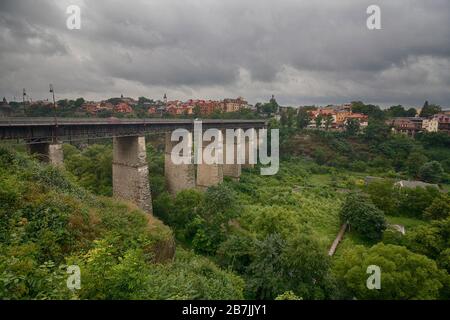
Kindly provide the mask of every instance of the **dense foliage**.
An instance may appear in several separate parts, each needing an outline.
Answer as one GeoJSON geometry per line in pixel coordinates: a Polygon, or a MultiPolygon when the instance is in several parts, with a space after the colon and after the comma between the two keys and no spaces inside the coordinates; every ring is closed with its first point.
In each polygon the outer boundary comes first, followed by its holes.
{"type": "Polygon", "coordinates": [[[238,277],[220,269],[210,261],[180,248],[173,262],[170,261],[174,246],[171,231],[158,220],[130,205],[95,196],[77,186],[67,174],[50,166],[40,164],[21,155],[0,147],[0,298],[5,299],[224,299],[243,299],[243,280],[238,277]],[[81,270],[81,290],[70,291],[66,286],[68,265],[78,265],[81,270]]]}
{"type": "Polygon", "coordinates": [[[349,194],[344,203],[340,212],[341,223],[349,223],[350,228],[357,232],[362,236],[370,240],[377,240],[381,239],[383,233],[386,228],[386,223],[383,211],[379,209],[365,196],[361,194],[349,194]]]}
{"type": "Polygon", "coordinates": [[[448,284],[449,276],[445,271],[439,269],[434,261],[422,255],[416,254],[403,247],[380,243],[368,249],[361,246],[357,246],[344,252],[335,263],[333,270],[340,284],[345,287],[349,297],[355,297],[358,299],[397,299],[401,300],[422,299],[436,299],[440,297],[441,290],[448,284]],[[381,271],[381,288],[378,290],[367,290],[366,281],[368,277],[367,268],[372,265],[377,265],[381,271]]]}
{"type": "MultiPolygon", "coordinates": [[[[281,300],[316,299],[448,299],[450,295],[450,196],[447,192],[450,172],[450,138],[440,133],[420,134],[414,138],[393,134],[383,120],[388,115],[408,115],[411,111],[397,105],[384,112],[376,106],[353,102],[354,111],[369,114],[369,126],[363,129],[356,123],[349,122],[344,132],[304,129],[310,120],[305,108],[297,114],[288,110],[279,121],[271,119],[270,126],[280,129],[282,162],[278,173],[273,176],[260,176],[258,167],[244,170],[239,182],[226,179],[224,183],[206,190],[185,190],[174,196],[167,192],[164,175],[164,141],[157,137],[147,137],[147,155],[155,218],[150,218],[131,205],[111,200],[111,177],[112,145],[108,142],[91,145],[65,145],[65,170],[57,170],[5,149],[0,149],[0,298],[157,299],[277,299],[281,300]],[[82,268],[82,290],[71,291],[66,288],[66,266],[75,264],[82,268]],[[381,267],[381,290],[369,290],[366,285],[368,265],[381,267]],[[401,179],[417,179],[439,184],[439,188],[406,188],[394,183],[401,179]],[[348,222],[350,227],[332,258],[327,253],[343,222],[348,222]],[[174,261],[167,258],[174,245],[173,238],[178,242],[174,261]],[[406,233],[400,233],[398,227],[405,227],[406,233]]],[[[270,114],[280,108],[275,100],[257,106],[260,112],[270,114]]],[[[328,130],[327,119],[322,118],[320,123],[328,130]]]]}

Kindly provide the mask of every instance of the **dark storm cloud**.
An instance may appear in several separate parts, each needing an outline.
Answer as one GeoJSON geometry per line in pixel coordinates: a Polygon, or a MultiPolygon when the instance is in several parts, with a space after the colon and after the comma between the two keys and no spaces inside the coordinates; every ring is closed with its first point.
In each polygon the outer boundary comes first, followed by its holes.
{"type": "Polygon", "coordinates": [[[213,98],[242,95],[253,101],[264,99],[274,93],[281,102],[290,104],[344,102],[355,99],[386,104],[393,103],[419,105],[426,99],[448,106],[450,98],[450,3],[446,0],[421,0],[376,1],[382,11],[382,30],[371,31],[366,28],[366,8],[375,1],[347,0],[302,1],[298,0],[266,1],[258,0],[189,0],[119,1],[115,0],[55,1],[1,0],[0,5],[0,68],[0,94],[10,96],[21,90],[24,86],[32,88],[38,95],[45,95],[46,83],[54,82],[62,94],[68,96],[85,95],[97,98],[119,93],[160,97],[166,91],[175,98],[198,96],[213,98]],[[68,4],[80,4],[82,11],[82,30],[67,30],[65,23],[66,15],[65,10],[68,4]]]}

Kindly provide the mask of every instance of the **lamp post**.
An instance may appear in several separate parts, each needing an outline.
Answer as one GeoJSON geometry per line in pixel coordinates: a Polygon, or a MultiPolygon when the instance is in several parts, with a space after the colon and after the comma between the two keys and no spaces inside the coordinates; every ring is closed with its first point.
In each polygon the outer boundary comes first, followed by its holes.
{"type": "Polygon", "coordinates": [[[23,88],[23,106],[24,116],[26,116],[26,109],[25,104],[26,90],[27,89],[23,88]]]}
{"type": "Polygon", "coordinates": [[[56,103],[55,98],[54,89],[52,84],[49,84],[49,92],[52,93],[53,103],[54,118],[55,126],[55,133],[53,138],[54,142],[56,142],[57,134],[57,130],[58,124],[57,120],[56,107],[56,103]]]}

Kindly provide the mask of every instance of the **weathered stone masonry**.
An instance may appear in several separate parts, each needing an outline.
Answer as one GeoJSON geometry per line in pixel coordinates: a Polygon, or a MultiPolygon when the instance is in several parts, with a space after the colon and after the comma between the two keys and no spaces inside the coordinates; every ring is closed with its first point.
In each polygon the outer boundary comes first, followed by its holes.
{"type": "Polygon", "coordinates": [[[238,163],[238,149],[241,148],[240,138],[235,136],[233,140],[230,144],[233,148],[232,153],[233,151],[233,164],[227,164],[227,153],[230,153],[230,150],[227,150],[227,143],[231,142],[229,140],[228,142],[225,129],[223,133],[224,137],[224,141],[223,156],[224,161],[223,168],[223,175],[230,177],[235,181],[239,181],[241,174],[241,164],[238,163]]]}
{"type": "Polygon", "coordinates": [[[148,168],[146,157],[145,136],[117,137],[113,138],[113,162],[112,166],[113,178],[113,191],[114,197],[133,202],[146,212],[152,213],[152,207],[148,168]]]}
{"type": "MultiPolygon", "coordinates": [[[[217,185],[223,182],[223,164],[207,164],[202,162],[201,164],[197,164],[197,181],[196,185],[198,189],[203,190],[207,189],[208,187],[217,185]]],[[[203,150],[207,146],[212,142],[209,141],[203,141],[203,150]]]]}
{"type": "MultiPolygon", "coordinates": [[[[174,164],[171,159],[171,156],[173,148],[178,142],[176,140],[175,142],[171,141],[171,134],[166,132],[165,143],[165,175],[166,183],[169,191],[172,195],[176,195],[179,192],[186,189],[191,189],[195,188],[195,165],[194,167],[192,156],[189,156],[189,158],[185,159],[188,164],[174,164]]],[[[192,142],[192,135],[190,132],[189,137],[192,142]]]]}
{"type": "Polygon", "coordinates": [[[59,167],[62,167],[64,158],[63,152],[62,143],[39,143],[35,144],[28,144],[28,150],[30,154],[37,156],[41,161],[46,162],[59,167]]]}

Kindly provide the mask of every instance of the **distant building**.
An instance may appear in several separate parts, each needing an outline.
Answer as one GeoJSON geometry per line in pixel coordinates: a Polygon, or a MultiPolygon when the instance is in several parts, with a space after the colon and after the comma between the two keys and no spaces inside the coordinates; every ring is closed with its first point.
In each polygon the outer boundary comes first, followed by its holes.
{"type": "Polygon", "coordinates": [[[97,104],[97,106],[99,110],[100,112],[100,110],[104,110],[113,111],[114,109],[114,105],[112,103],[103,101],[99,104],[97,104]]]}
{"type": "Polygon", "coordinates": [[[95,114],[98,110],[99,108],[99,104],[97,103],[91,102],[87,102],[83,104],[81,108],[86,112],[90,114],[95,114]]]}
{"type": "Polygon", "coordinates": [[[121,113],[129,113],[133,112],[133,111],[132,107],[128,104],[123,102],[119,103],[114,107],[114,112],[121,113]]]}
{"type": "Polygon", "coordinates": [[[358,121],[360,125],[360,127],[367,127],[368,125],[368,116],[363,114],[357,113],[353,113],[345,117],[344,124],[345,124],[350,120],[348,119],[353,119],[358,121]]]}
{"type": "Polygon", "coordinates": [[[184,112],[183,107],[182,109],[181,105],[171,104],[170,103],[166,109],[166,112],[173,115],[182,115],[184,112]]]}
{"type": "Polygon", "coordinates": [[[402,133],[414,136],[416,133],[425,131],[426,132],[445,132],[450,133],[450,116],[443,113],[439,113],[432,116],[428,118],[418,117],[401,117],[393,118],[387,122],[392,126],[394,131],[398,133],[402,133]]]}
{"type": "Polygon", "coordinates": [[[147,113],[151,115],[159,113],[158,112],[157,107],[155,106],[150,106],[147,111],[147,113]]]}
{"type": "Polygon", "coordinates": [[[437,132],[439,127],[439,123],[437,119],[433,118],[429,119],[424,119],[422,123],[422,128],[427,132],[437,132]]]}
{"type": "Polygon", "coordinates": [[[336,122],[337,126],[341,126],[345,124],[345,120],[348,119],[346,118],[352,115],[352,111],[350,110],[343,109],[336,112],[336,122]]]}
{"type": "Polygon", "coordinates": [[[440,114],[436,114],[431,117],[431,119],[437,121],[438,123],[438,131],[440,131],[450,133],[450,115],[449,115],[441,113],[440,114]]]}
{"type": "Polygon", "coordinates": [[[236,112],[248,106],[248,102],[241,97],[239,97],[235,99],[230,99],[228,98],[223,100],[221,104],[221,107],[224,112],[236,112]]]}
{"type": "Polygon", "coordinates": [[[413,136],[417,133],[423,131],[423,122],[426,118],[416,117],[398,117],[392,119],[388,121],[388,124],[392,126],[393,130],[398,133],[401,133],[413,136]]]}
{"type": "Polygon", "coordinates": [[[351,105],[347,104],[336,106],[332,105],[323,107],[308,111],[308,112],[311,117],[311,121],[308,127],[312,128],[316,128],[316,118],[320,115],[323,119],[321,127],[324,127],[326,117],[332,117],[332,122],[330,128],[333,129],[341,130],[345,125],[349,119],[355,119],[359,122],[361,127],[366,127],[368,124],[368,116],[363,114],[357,113],[353,113],[351,110],[351,105]]]}

